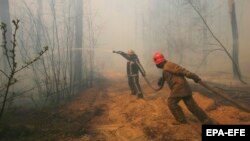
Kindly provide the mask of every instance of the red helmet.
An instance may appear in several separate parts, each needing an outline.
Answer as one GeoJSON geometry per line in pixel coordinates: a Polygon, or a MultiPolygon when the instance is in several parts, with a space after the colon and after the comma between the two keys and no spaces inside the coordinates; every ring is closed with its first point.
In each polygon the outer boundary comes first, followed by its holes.
{"type": "Polygon", "coordinates": [[[157,52],[153,55],[153,59],[155,64],[159,64],[165,61],[166,61],[163,54],[158,52],[157,52]]]}

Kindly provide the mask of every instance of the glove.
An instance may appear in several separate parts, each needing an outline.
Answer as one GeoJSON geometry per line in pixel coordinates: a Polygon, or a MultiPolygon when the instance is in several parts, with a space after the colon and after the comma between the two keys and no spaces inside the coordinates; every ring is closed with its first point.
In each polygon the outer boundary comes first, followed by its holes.
{"type": "Polygon", "coordinates": [[[121,51],[113,51],[113,53],[121,54],[123,52],[121,51]]]}
{"type": "Polygon", "coordinates": [[[195,75],[194,74],[193,79],[195,83],[199,83],[201,80],[201,78],[199,76],[195,75]]]}
{"type": "Polygon", "coordinates": [[[142,76],[145,77],[146,75],[146,73],[142,73],[142,76]]]}
{"type": "Polygon", "coordinates": [[[164,83],[164,78],[162,77],[160,77],[158,81],[158,86],[162,86],[164,83]]]}

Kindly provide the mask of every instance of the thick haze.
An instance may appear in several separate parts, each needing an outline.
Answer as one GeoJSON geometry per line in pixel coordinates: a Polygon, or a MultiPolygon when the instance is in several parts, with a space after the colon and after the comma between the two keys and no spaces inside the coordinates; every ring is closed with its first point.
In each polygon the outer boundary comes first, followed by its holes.
{"type": "MultiPolygon", "coordinates": [[[[169,38],[168,43],[172,38],[176,41],[171,41],[173,42],[184,41],[183,50],[185,56],[192,56],[192,57],[189,63],[189,58],[180,63],[191,70],[195,71],[201,60],[200,52],[193,53],[188,51],[187,47],[194,46],[197,48],[202,47],[207,44],[219,44],[208,34],[209,41],[205,42],[199,42],[199,36],[201,36],[200,29],[194,26],[202,26],[203,24],[192,8],[182,0],[125,0],[92,0],[92,9],[98,13],[98,22],[102,27],[103,25],[99,48],[105,50],[106,54],[109,58],[102,60],[104,64],[110,65],[111,68],[115,68],[119,66],[125,68],[125,59],[117,55],[108,54],[107,51],[118,50],[126,51],[130,48],[134,49],[139,56],[143,65],[148,69],[151,67],[146,65],[154,65],[152,61],[152,54],[156,51],[163,51],[165,54],[168,44],[161,38],[169,38]],[[162,31],[163,27],[169,25],[170,27],[166,31],[162,31]],[[184,33],[187,34],[188,31],[194,33],[186,35],[181,35],[184,33]],[[171,35],[163,35],[167,33],[171,35]],[[147,52],[148,55],[143,55],[147,52]],[[186,38],[193,35],[192,37],[186,38]],[[188,40],[191,38],[192,41],[188,40]]],[[[212,30],[215,34],[227,48],[231,53],[232,41],[230,18],[227,0],[209,0],[207,3],[207,21],[212,30]]],[[[250,43],[249,37],[250,33],[250,20],[249,16],[250,12],[250,2],[246,0],[237,0],[236,5],[239,34],[240,51],[239,56],[240,67],[244,76],[247,76],[250,69],[249,55],[250,51],[249,49],[250,43]]],[[[208,65],[202,69],[199,69],[198,74],[202,71],[211,72],[232,72],[230,60],[223,51],[218,51],[208,56],[208,65]]],[[[177,63],[179,62],[179,52],[176,52],[176,54],[172,54],[169,59],[177,63]]],[[[171,48],[175,48],[174,44],[171,48]]],[[[212,46],[207,45],[208,48],[212,46]]],[[[204,15],[203,11],[200,12],[204,15]]]]}
{"type": "MultiPolygon", "coordinates": [[[[220,48],[217,43],[208,32],[205,38],[201,31],[204,30],[204,25],[199,17],[185,0],[84,0],[84,14],[83,18],[84,24],[84,50],[88,50],[87,31],[88,29],[86,19],[90,14],[92,17],[92,23],[96,28],[93,29],[96,34],[97,43],[95,47],[95,64],[97,70],[106,70],[113,69],[125,72],[125,66],[126,60],[120,56],[112,53],[112,50],[117,50],[126,51],[131,48],[137,53],[146,71],[155,73],[156,69],[152,61],[152,56],[155,51],[160,51],[164,53],[169,60],[180,64],[193,71],[198,73],[209,72],[227,72],[232,73],[232,67],[229,59],[223,51],[216,51],[207,57],[207,64],[199,66],[203,58],[202,49],[213,49],[220,48]]],[[[231,53],[232,41],[230,19],[227,0],[195,0],[194,2],[203,16],[205,16],[208,24],[214,33],[227,48],[231,53]]],[[[240,66],[243,76],[249,77],[248,72],[250,72],[249,50],[250,42],[250,20],[249,16],[250,12],[250,1],[246,0],[236,0],[237,19],[239,31],[239,39],[240,49],[239,58],[240,66]]],[[[24,23],[26,28],[29,28],[27,21],[22,21],[22,18],[33,14],[33,17],[37,12],[37,1],[31,0],[10,0],[11,14],[11,18],[18,18],[24,23]]],[[[71,1],[67,1],[55,0],[55,6],[59,32],[64,32],[64,28],[63,19],[68,16],[75,17],[70,14],[66,15],[62,12],[67,12],[69,5],[72,5],[71,1]]],[[[42,17],[49,30],[53,31],[51,11],[49,4],[50,0],[43,0],[43,10],[42,17]]],[[[45,45],[54,46],[46,42],[42,42],[45,45]]],[[[59,40],[64,41],[64,38],[60,35],[59,40]]],[[[70,10],[74,11],[73,5],[70,10]]]]}

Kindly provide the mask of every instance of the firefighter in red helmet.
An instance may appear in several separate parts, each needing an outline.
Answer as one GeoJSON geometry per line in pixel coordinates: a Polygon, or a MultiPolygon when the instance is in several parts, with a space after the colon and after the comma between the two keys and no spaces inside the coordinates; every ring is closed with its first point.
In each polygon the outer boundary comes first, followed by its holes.
{"type": "Polygon", "coordinates": [[[197,84],[201,80],[199,76],[174,63],[169,61],[165,59],[164,55],[162,53],[156,52],[153,56],[153,58],[154,62],[157,67],[158,68],[163,70],[163,72],[162,77],[158,80],[158,85],[163,85],[165,80],[167,82],[171,91],[170,95],[168,98],[168,107],[178,123],[187,123],[186,119],[183,112],[181,108],[178,104],[182,99],[190,112],[198,118],[201,123],[206,124],[213,124],[213,122],[208,116],[197,104],[194,100],[192,96],[192,92],[190,87],[186,79],[187,78],[193,79],[197,84]]]}

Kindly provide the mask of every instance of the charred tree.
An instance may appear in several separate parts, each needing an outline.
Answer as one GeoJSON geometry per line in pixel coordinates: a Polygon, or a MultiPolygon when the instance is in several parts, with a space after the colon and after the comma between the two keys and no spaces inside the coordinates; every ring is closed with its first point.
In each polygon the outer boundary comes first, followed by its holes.
{"type": "MultiPolygon", "coordinates": [[[[1,22],[6,24],[6,27],[8,32],[6,34],[6,38],[7,40],[11,40],[11,35],[12,31],[11,26],[10,14],[9,9],[9,0],[0,0],[0,20],[1,22]]],[[[3,59],[3,62],[2,62],[5,69],[8,67],[6,67],[7,63],[7,60],[3,59]]],[[[7,42],[6,46],[7,46],[10,50],[11,46],[10,42],[7,42]]],[[[4,54],[4,51],[3,52],[4,54]]]]}
{"type": "Polygon", "coordinates": [[[207,28],[209,32],[212,36],[218,43],[223,51],[224,51],[231,61],[233,66],[234,67],[235,67],[236,72],[238,75],[237,74],[239,81],[240,81],[245,84],[247,83],[242,79],[242,78],[240,74],[241,74],[240,72],[239,65],[237,65],[237,61],[236,63],[232,56],[227,49],[223,44],[215,35],[212,31],[212,30],[204,18],[198,10],[193,4],[191,0],[188,0],[188,2],[194,10],[199,16],[204,24],[207,28]]]}
{"type": "Polygon", "coordinates": [[[42,18],[43,8],[43,4],[42,0],[38,0],[37,2],[38,6],[37,11],[37,27],[36,25],[37,29],[37,43],[38,47],[41,47],[42,38],[41,40],[42,36],[42,25],[43,27],[42,23],[43,19],[42,18]]]}
{"type": "MultiPolygon", "coordinates": [[[[203,35],[202,33],[203,42],[204,44],[202,49],[203,53],[204,58],[207,54],[207,50],[206,52],[207,47],[206,43],[208,42],[208,31],[206,27],[207,26],[202,26],[202,29],[203,33],[202,31],[203,35]]],[[[201,2],[202,4],[202,6],[201,6],[203,10],[203,13],[205,13],[205,15],[207,15],[208,11],[207,8],[208,10],[207,5],[208,5],[206,0],[201,2]]],[[[204,67],[207,67],[207,61],[205,58],[204,63],[204,67]]],[[[207,18],[207,17],[208,16],[204,16],[205,21],[207,18]]]]}
{"type": "Polygon", "coordinates": [[[83,76],[82,75],[82,64],[83,66],[82,57],[83,39],[83,0],[76,0],[76,13],[75,30],[75,43],[74,58],[73,67],[74,71],[73,76],[74,81],[73,82],[78,86],[75,88],[79,89],[82,83],[83,76]]]}
{"type": "Polygon", "coordinates": [[[237,20],[236,15],[235,2],[234,0],[228,0],[229,10],[231,22],[232,32],[233,44],[232,53],[232,57],[235,63],[235,65],[233,64],[232,66],[233,70],[234,78],[238,78],[237,79],[241,78],[241,73],[239,67],[239,38],[238,31],[237,20]]]}

